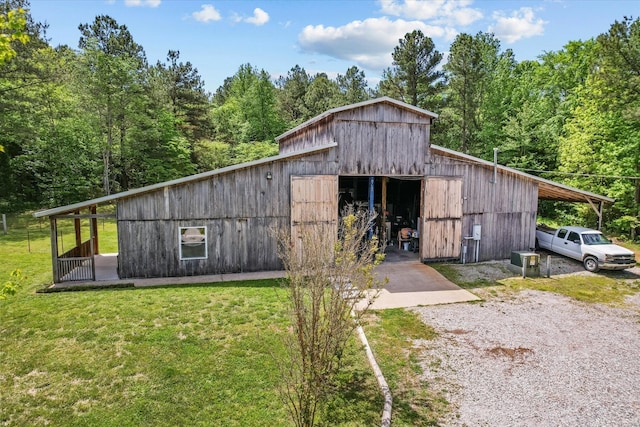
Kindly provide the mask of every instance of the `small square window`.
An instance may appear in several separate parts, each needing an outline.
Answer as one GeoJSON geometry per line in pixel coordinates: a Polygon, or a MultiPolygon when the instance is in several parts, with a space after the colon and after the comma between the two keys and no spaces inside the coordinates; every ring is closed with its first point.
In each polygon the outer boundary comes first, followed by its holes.
{"type": "Polygon", "coordinates": [[[206,227],[202,227],[180,227],[179,232],[180,242],[179,247],[181,260],[196,259],[207,259],[207,238],[206,227]]]}

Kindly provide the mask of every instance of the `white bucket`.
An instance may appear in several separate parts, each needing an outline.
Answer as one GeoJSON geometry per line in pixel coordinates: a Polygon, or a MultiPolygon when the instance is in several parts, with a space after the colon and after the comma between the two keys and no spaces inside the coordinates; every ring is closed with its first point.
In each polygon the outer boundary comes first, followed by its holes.
{"type": "Polygon", "coordinates": [[[408,242],[404,242],[402,243],[403,245],[403,250],[405,251],[409,251],[409,247],[410,243],[408,242]]]}

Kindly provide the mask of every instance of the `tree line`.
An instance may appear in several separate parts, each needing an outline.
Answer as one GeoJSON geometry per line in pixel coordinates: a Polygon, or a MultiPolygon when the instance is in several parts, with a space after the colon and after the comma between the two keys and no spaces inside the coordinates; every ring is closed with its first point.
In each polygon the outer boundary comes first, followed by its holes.
{"type": "MultiPolygon", "coordinates": [[[[375,87],[369,87],[364,71],[354,65],[332,79],[325,72],[312,75],[296,64],[286,75],[275,79],[266,71],[246,62],[213,93],[207,93],[197,69],[176,50],[168,50],[166,60],[149,65],[143,46],[136,43],[126,26],[105,15],[78,26],[78,48],[49,45],[46,24],[35,22],[28,12],[29,0],[4,0],[0,12],[3,19],[24,9],[24,27],[14,26],[3,32],[18,35],[8,42],[13,53],[0,64],[0,210],[11,212],[62,205],[276,154],[275,136],[331,108],[385,95],[440,114],[432,129],[432,143],[490,160],[497,147],[501,164],[617,199],[615,204],[605,210],[605,224],[612,230],[635,238],[640,225],[640,20],[624,17],[587,41],[570,41],[559,51],[541,53],[537,60],[518,62],[510,49],[503,49],[493,33],[459,34],[451,44],[447,59],[419,29],[405,35],[392,52],[393,62],[375,87]]],[[[567,222],[596,223],[590,206],[542,203],[540,214],[567,222]]]]}

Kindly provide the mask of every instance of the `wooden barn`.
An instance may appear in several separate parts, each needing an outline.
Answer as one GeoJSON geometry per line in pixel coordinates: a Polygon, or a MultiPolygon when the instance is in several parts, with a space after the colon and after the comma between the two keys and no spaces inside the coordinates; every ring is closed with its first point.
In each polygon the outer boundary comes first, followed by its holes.
{"type": "Polygon", "coordinates": [[[54,283],[69,280],[95,280],[95,258],[99,251],[97,205],[115,202],[118,239],[117,271],[120,278],[168,277],[273,270],[282,270],[273,230],[290,229],[294,237],[307,224],[321,222],[336,230],[340,206],[346,202],[367,208],[372,207],[384,217],[381,228],[392,245],[398,246],[396,235],[402,226],[414,229],[416,256],[424,262],[443,260],[461,260],[466,253],[468,262],[508,258],[512,250],[528,250],[534,246],[538,199],[547,199],[590,203],[601,216],[603,202],[614,202],[609,198],[573,188],[430,144],[430,128],[437,114],[386,97],[330,110],[277,137],[280,149],[277,156],[228,167],[37,213],[35,217],[50,217],[54,283]],[[60,250],[57,225],[62,220],[75,222],[75,246],[66,252],[60,250]],[[80,221],[88,219],[89,231],[82,235],[80,221]]]}

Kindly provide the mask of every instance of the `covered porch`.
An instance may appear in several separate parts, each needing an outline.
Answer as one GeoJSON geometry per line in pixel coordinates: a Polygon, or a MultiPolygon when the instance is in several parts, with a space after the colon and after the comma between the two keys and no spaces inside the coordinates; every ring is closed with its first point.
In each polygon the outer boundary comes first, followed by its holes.
{"type": "Polygon", "coordinates": [[[85,207],[85,213],[82,213],[82,209],[76,209],[70,212],[56,214],[49,216],[50,224],[53,283],[105,280],[117,279],[117,254],[100,254],[98,218],[115,218],[115,214],[97,214],[97,205],[93,204],[85,207]]]}

